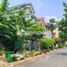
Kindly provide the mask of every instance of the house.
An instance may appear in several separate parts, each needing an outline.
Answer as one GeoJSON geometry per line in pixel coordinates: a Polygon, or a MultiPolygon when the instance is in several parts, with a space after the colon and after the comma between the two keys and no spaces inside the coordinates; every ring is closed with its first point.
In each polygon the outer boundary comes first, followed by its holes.
{"type": "Polygon", "coordinates": [[[39,17],[41,18],[37,18],[37,21],[41,23],[43,23],[41,24],[45,26],[45,22],[44,17],[39,17]]]}
{"type": "Polygon", "coordinates": [[[18,5],[11,8],[11,11],[12,9],[15,13],[16,12],[20,10],[25,12],[28,16],[28,18],[32,18],[36,19],[35,12],[33,7],[31,3],[26,4],[28,3],[26,3],[24,4],[18,5]]]}
{"type": "Polygon", "coordinates": [[[52,29],[54,30],[48,29],[48,27],[50,23],[49,23],[46,25],[47,29],[46,33],[47,37],[49,33],[50,36],[48,37],[52,38],[53,37],[57,39],[58,37],[59,39],[59,30],[57,26],[55,29],[52,29]]]}
{"type": "Polygon", "coordinates": [[[55,38],[59,38],[59,31],[58,26],[57,28],[53,30],[53,35],[55,38]]]}
{"type": "MultiPolygon", "coordinates": [[[[15,11],[13,12],[18,12],[19,10],[24,11],[26,15],[27,15],[25,19],[29,19],[27,20],[32,19],[34,20],[32,21],[37,21],[36,18],[34,9],[32,5],[33,4],[28,3],[30,4],[22,4],[14,7],[13,6],[11,10],[15,11]]],[[[29,40],[27,44],[27,48],[30,50],[34,48],[36,49],[37,48],[41,45],[40,44],[38,41],[35,41],[29,40]]],[[[23,30],[22,29],[22,31],[23,31],[23,30]]],[[[27,32],[27,34],[28,34],[28,33],[27,32]]],[[[38,50],[39,50],[39,49],[38,48],[38,50]]]]}
{"type": "Polygon", "coordinates": [[[41,18],[37,18],[37,21],[41,23],[43,24],[41,25],[44,25],[46,29],[44,32],[45,37],[48,38],[52,38],[52,32],[51,31],[47,29],[47,25],[50,23],[46,22],[45,21],[44,17],[39,17],[41,18]]]}

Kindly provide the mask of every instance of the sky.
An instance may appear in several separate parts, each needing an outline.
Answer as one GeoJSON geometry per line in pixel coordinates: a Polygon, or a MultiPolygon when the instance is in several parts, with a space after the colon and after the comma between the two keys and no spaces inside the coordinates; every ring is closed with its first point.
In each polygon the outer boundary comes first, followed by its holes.
{"type": "MultiPolygon", "coordinates": [[[[64,14],[63,9],[63,1],[67,3],[67,0],[8,0],[9,4],[10,7],[22,4],[27,3],[32,3],[34,9],[36,14],[34,14],[38,17],[44,17],[46,21],[47,23],[49,19],[51,17],[53,17],[57,19],[61,19],[63,16],[63,12],[64,14]]],[[[1,0],[0,0],[0,4],[1,2],[1,0]]]]}

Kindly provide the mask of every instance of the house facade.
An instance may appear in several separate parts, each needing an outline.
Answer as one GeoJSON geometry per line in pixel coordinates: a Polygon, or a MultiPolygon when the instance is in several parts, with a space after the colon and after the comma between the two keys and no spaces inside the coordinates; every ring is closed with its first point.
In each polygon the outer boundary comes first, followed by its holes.
{"type": "Polygon", "coordinates": [[[27,3],[19,5],[18,5],[11,8],[11,11],[12,9],[15,13],[16,12],[20,10],[23,11],[27,14],[29,19],[33,18],[36,19],[35,12],[33,7],[31,3],[25,4],[27,3]]]}

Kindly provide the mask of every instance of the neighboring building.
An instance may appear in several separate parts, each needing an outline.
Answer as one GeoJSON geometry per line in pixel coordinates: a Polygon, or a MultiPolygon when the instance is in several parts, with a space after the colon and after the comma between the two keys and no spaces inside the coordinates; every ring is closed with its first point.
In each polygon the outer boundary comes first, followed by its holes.
{"type": "MultiPolygon", "coordinates": [[[[24,11],[25,11],[25,12],[27,15],[25,19],[31,19],[32,17],[33,21],[37,21],[35,14],[35,12],[33,8],[32,4],[22,4],[24,5],[20,5],[13,7],[12,6],[12,10],[15,12],[18,12],[19,10],[24,11]]],[[[39,42],[35,41],[32,42],[31,40],[29,41],[27,46],[30,51],[31,49],[36,47],[38,49],[40,45],[39,42]]],[[[23,30],[22,29],[22,31],[23,31],[23,30]]]]}
{"type": "Polygon", "coordinates": [[[51,23],[45,22],[44,17],[40,17],[42,18],[37,18],[37,21],[42,23],[42,26],[43,24],[46,28],[45,35],[46,38],[52,38],[54,36],[56,38],[60,37],[59,36],[59,33],[58,28],[54,29],[53,32],[49,29],[48,31],[47,26],[51,23]]]}
{"type": "Polygon", "coordinates": [[[41,23],[43,24],[41,25],[44,25],[46,29],[44,32],[45,37],[48,38],[52,38],[52,33],[49,29],[48,31],[46,26],[48,25],[48,22],[45,22],[44,17],[40,17],[42,18],[37,18],[37,21],[41,23]]]}
{"type": "Polygon", "coordinates": [[[47,31],[48,33],[45,34],[49,37],[49,35],[50,35],[51,39],[52,37],[59,38],[59,30],[58,27],[51,31],[50,29],[48,29],[48,25],[51,24],[49,23],[46,26],[47,27],[47,31]],[[50,34],[48,35],[48,34],[50,34]]]}
{"type": "Polygon", "coordinates": [[[37,18],[37,21],[43,23],[41,24],[45,26],[45,22],[44,17],[40,17],[42,18],[37,18]]]}
{"type": "Polygon", "coordinates": [[[33,15],[35,14],[35,12],[33,8],[32,4],[23,4],[25,5],[20,5],[21,9],[23,6],[23,10],[25,10],[26,14],[33,15]]]}

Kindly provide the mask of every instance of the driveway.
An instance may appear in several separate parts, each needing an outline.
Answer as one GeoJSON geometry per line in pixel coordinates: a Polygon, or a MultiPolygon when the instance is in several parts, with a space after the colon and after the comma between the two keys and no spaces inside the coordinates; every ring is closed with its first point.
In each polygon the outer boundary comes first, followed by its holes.
{"type": "Polygon", "coordinates": [[[27,61],[24,62],[20,64],[15,66],[16,67],[67,67],[67,48],[62,48],[64,49],[60,49],[58,50],[53,52],[46,56],[44,55],[40,57],[38,57],[34,59],[27,61]]]}

